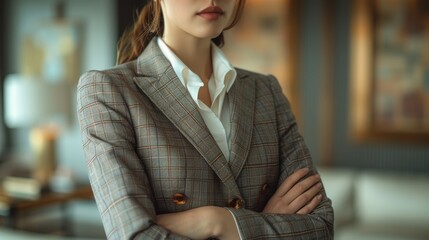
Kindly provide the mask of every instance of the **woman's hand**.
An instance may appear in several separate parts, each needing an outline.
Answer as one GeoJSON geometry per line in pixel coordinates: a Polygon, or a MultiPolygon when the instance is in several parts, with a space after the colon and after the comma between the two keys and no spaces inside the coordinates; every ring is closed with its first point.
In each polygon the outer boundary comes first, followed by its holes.
{"type": "Polygon", "coordinates": [[[220,207],[209,206],[205,206],[181,212],[167,214],[157,215],[157,224],[176,234],[193,239],[206,239],[212,237],[228,240],[239,239],[239,234],[233,217],[228,210],[220,207]]]}
{"type": "Polygon", "coordinates": [[[270,199],[264,208],[263,213],[282,214],[307,214],[315,209],[322,199],[322,195],[319,193],[322,188],[322,184],[319,175],[314,175],[304,178],[308,174],[309,170],[307,167],[296,171],[285,180],[270,199]]]}

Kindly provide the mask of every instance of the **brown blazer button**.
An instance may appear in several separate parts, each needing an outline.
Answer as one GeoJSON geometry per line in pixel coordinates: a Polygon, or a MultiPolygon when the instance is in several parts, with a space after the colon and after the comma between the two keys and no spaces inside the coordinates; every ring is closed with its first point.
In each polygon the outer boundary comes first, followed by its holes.
{"type": "Polygon", "coordinates": [[[237,197],[238,198],[233,198],[229,203],[229,207],[237,209],[240,209],[243,205],[243,200],[241,200],[241,199],[237,197]]]}
{"type": "Polygon", "coordinates": [[[263,195],[267,195],[268,194],[270,189],[270,185],[267,183],[266,183],[262,186],[261,191],[261,192],[263,195]]]}
{"type": "Polygon", "coordinates": [[[187,199],[186,195],[185,195],[181,193],[177,193],[173,195],[173,202],[177,205],[182,205],[186,204],[187,200],[187,199]]]}

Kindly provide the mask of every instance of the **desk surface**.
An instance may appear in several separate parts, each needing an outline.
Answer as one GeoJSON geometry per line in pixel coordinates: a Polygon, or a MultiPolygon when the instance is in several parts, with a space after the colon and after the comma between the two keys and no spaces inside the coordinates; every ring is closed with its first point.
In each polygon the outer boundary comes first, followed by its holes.
{"type": "Polygon", "coordinates": [[[26,199],[12,198],[8,196],[0,189],[0,215],[7,215],[11,211],[17,211],[19,212],[42,207],[50,205],[66,203],[66,202],[75,200],[84,199],[93,199],[93,194],[90,186],[81,186],[83,187],[78,187],[72,191],[67,193],[51,192],[45,192],[37,199],[32,200],[26,199]]]}
{"type": "MultiPolygon", "coordinates": [[[[42,192],[39,198],[35,199],[24,199],[14,198],[7,196],[0,188],[0,217],[2,221],[0,225],[4,225],[15,229],[19,229],[18,218],[22,213],[30,213],[34,210],[52,206],[61,206],[62,211],[67,207],[67,203],[72,201],[89,199],[93,199],[93,195],[90,185],[86,186],[82,186],[76,188],[70,192],[66,193],[52,192],[42,192]]],[[[67,235],[69,231],[68,220],[67,213],[63,218],[61,226],[61,230],[67,235]]]]}

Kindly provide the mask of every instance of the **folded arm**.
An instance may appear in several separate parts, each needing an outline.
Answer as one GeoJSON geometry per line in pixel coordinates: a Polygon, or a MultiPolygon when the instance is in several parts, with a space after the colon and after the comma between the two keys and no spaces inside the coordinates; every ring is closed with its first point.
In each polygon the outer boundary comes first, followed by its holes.
{"type": "MultiPolygon", "coordinates": [[[[310,201],[298,210],[299,207],[295,206],[296,212],[280,212],[283,204],[288,203],[295,204],[290,199],[274,200],[277,196],[281,196],[282,192],[287,192],[288,187],[282,184],[287,178],[300,169],[309,168],[308,176],[318,177],[317,172],[313,165],[311,157],[302,137],[298,132],[297,126],[288,101],[283,94],[277,80],[271,76],[269,82],[276,104],[277,124],[278,134],[280,145],[280,175],[276,192],[270,200],[262,213],[252,211],[245,209],[230,209],[237,221],[240,232],[244,239],[268,239],[273,237],[284,239],[294,239],[302,237],[312,239],[333,239],[333,211],[330,200],[327,197],[322,185],[315,198],[303,195],[300,199],[292,197],[302,204],[303,199],[310,201]],[[313,211],[308,211],[314,206],[316,206],[313,211]]],[[[318,187],[316,184],[313,189],[315,192],[318,187]]],[[[296,192],[292,196],[298,196],[296,192]]]]}
{"type": "MultiPolygon", "coordinates": [[[[239,231],[233,216],[230,211],[224,208],[211,206],[208,206],[177,213],[158,215],[157,220],[158,224],[175,233],[194,239],[205,239],[212,237],[223,240],[234,240],[240,238],[239,231]]],[[[307,214],[313,211],[321,201],[321,194],[319,193],[321,189],[319,176],[315,175],[307,177],[308,167],[297,171],[287,178],[280,186],[276,192],[271,198],[265,207],[263,212],[267,214],[307,214]]]]}

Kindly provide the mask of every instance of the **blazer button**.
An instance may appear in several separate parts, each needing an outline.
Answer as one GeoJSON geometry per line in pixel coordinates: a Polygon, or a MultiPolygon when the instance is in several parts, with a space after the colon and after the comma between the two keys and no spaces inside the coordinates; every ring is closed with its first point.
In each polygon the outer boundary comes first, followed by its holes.
{"type": "Polygon", "coordinates": [[[177,193],[173,195],[173,201],[175,204],[180,206],[186,204],[187,200],[187,199],[186,195],[185,195],[181,193],[177,193]]]}
{"type": "Polygon", "coordinates": [[[263,195],[267,195],[268,194],[270,189],[270,185],[267,183],[266,183],[262,186],[261,191],[261,192],[263,195]]]}
{"type": "Polygon", "coordinates": [[[244,204],[243,200],[237,197],[238,198],[233,198],[229,203],[229,207],[236,209],[238,209],[242,208],[243,204],[244,204]]]}

